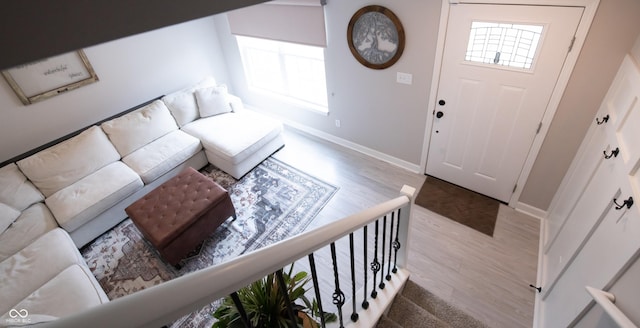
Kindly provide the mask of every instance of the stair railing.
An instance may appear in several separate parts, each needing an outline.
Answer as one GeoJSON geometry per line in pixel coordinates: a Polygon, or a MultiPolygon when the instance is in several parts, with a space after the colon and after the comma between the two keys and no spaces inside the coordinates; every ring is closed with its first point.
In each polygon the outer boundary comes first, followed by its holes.
{"type": "Polygon", "coordinates": [[[323,290],[318,285],[314,253],[328,245],[331,249],[331,253],[335,284],[331,298],[338,311],[339,322],[328,324],[322,323],[323,327],[349,326],[360,327],[373,327],[409,277],[407,269],[407,250],[409,243],[409,230],[411,207],[416,188],[404,185],[401,191],[401,196],[384,202],[355,214],[243,255],[224,263],[206,268],[114,300],[83,312],[45,323],[46,327],[161,327],[214,301],[233,294],[238,290],[301,259],[308,258],[318,303],[322,303],[323,290]],[[336,241],[344,237],[349,237],[349,258],[351,294],[349,301],[340,287],[339,272],[344,272],[345,268],[338,268],[336,241]],[[363,263],[361,282],[356,281],[355,251],[354,238],[355,233],[362,233],[363,251],[360,259],[363,263]],[[374,226],[375,251],[371,258],[370,241],[370,226],[374,226]],[[357,291],[357,284],[365,284],[357,291]],[[373,278],[368,279],[368,270],[373,278]],[[348,314],[348,319],[342,314],[348,314]]]}
{"type": "Polygon", "coordinates": [[[604,310],[619,327],[626,328],[639,328],[614,304],[615,300],[615,296],[611,293],[595,288],[589,286],[585,286],[586,290],[592,297],[604,310]]]}

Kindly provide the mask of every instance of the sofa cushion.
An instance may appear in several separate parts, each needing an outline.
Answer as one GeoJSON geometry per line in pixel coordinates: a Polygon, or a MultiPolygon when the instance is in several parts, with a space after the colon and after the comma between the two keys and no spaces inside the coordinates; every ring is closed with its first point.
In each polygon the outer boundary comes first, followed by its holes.
{"type": "Polygon", "coordinates": [[[144,183],[148,184],[186,160],[202,149],[200,141],[196,138],[180,130],[176,130],[148,144],[123,158],[122,161],[135,171],[141,178],[144,183]]]}
{"type": "Polygon", "coordinates": [[[226,85],[221,85],[208,88],[201,88],[194,91],[199,112],[201,118],[232,112],[231,101],[228,94],[226,85]]]}
{"type": "Polygon", "coordinates": [[[270,141],[278,136],[283,130],[282,123],[266,116],[252,111],[246,110],[238,113],[229,113],[200,119],[184,126],[182,129],[186,132],[200,139],[205,149],[230,162],[235,164],[241,162],[270,141]]]}
{"type": "Polygon", "coordinates": [[[44,201],[44,197],[40,191],[29,181],[14,163],[12,163],[0,168],[0,186],[3,186],[0,190],[0,202],[4,203],[14,208],[19,211],[23,210],[35,203],[44,201]]]}
{"type": "Polygon", "coordinates": [[[18,166],[40,191],[47,197],[85,177],[110,163],[120,160],[120,156],[100,127],[93,126],[78,135],[17,162],[18,166]]]}
{"type": "Polygon", "coordinates": [[[58,225],[49,210],[44,203],[36,203],[31,206],[20,213],[20,215],[10,227],[4,233],[0,234],[0,262],[12,255],[21,250],[43,234],[58,227],[58,225]]]}
{"type": "Polygon", "coordinates": [[[162,98],[162,100],[166,105],[180,127],[181,127],[199,118],[199,112],[194,93],[196,89],[211,87],[216,85],[216,80],[212,77],[207,77],[195,85],[167,95],[162,98]]]}
{"type": "Polygon", "coordinates": [[[68,234],[61,229],[57,228],[48,232],[40,237],[23,249],[0,263],[0,293],[2,297],[0,303],[0,313],[6,313],[17,304],[57,275],[71,265],[76,264],[85,265],[82,257],[68,234]]]}
{"type": "Polygon", "coordinates": [[[48,321],[67,316],[80,312],[109,301],[106,295],[94,277],[86,266],[74,264],[65,269],[57,275],[17,304],[11,307],[17,309],[28,309],[29,318],[41,318],[40,322],[48,321]]]}
{"type": "Polygon", "coordinates": [[[20,216],[20,212],[12,207],[0,202],[0,235],[20,216]]]}
{"type": "Polygon", "coordinates": [[[69,232],[73,231],[98,215],[141,188],[143,184],[138,175],[122,162],[118,161],[108,165],[75,183],[55,193],[45,201],[60,226],[69,232]]]}
{"type": "Polygon", "coordinates": [[[122,157],[126,156],[134,151],[160,137],[170,132],[179,129],[170,112],[162,101],[156,100],[150,104],[112,120],[102,123],[101,126],[122,157]]]}

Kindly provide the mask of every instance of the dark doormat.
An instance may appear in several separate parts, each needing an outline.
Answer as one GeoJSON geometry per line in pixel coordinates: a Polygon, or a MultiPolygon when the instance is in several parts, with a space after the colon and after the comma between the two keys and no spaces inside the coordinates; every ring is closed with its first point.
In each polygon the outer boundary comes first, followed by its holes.
{"type": "Polygon", "coordinates": [[[470,227],[492,237],[499,208],[499,201],[428,175],[415,200],[415,204],[470,227]]]}

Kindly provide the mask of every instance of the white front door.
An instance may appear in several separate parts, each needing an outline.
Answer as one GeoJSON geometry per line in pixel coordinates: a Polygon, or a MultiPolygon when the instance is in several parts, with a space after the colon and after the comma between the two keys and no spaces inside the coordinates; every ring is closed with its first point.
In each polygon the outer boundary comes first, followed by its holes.
{"type": "Polygon", "coordinates": [[[542,6],[467,4],[452,4],[450,8],[435,109],[425,173],[508,203],[514,189],[565,61],[584,8],[542,6]]]}

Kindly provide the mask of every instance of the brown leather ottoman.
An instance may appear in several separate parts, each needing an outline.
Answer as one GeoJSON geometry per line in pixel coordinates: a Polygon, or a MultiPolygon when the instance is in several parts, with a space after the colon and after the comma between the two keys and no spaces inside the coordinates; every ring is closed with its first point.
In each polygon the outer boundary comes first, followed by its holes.
{"type": "Polygon", "coordinates": [[[126,212],[143,235],[159,252],[167,262],[177,267],[180,260],[193,250],[229,217],[236,218],[235,209],[226,190],[194,169],[189,167],[176,176],[162,184],[142,198],[138,200],[125,209],[126,212]]]}

